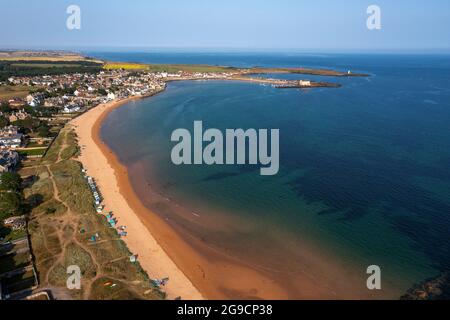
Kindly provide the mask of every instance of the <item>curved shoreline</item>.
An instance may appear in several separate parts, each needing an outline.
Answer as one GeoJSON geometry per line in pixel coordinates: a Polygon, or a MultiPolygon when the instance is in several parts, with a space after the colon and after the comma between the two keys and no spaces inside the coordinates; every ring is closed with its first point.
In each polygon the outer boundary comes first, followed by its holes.
{"type": "Polygon", "coordinates": [[[120,224],[127,226],[128,235],[124,240],[131,251],[136,254],[141,265],[150,277],[160,279],[169,276],[170,280],[164,289],[169,300],[180,296],[184,299],[202,300],[203,296],[185,275],[173,262],[146,227],[145,223],[137,212],[146,210],[134,194],[128,181],[128,174],[127,170],[101,140],[99,134],[100,127],[103,120],[111,111],[137,98],[129,98],[100,105],[90,110],[71,122],[74,127],[78,137],[78,142],[82,150],[79,159],[89,174],[95,178],[105,200],[105,210],[112,211],[119,220],[120,224]]]}
{"type": "MultiPolygon", "coordinates": [[[[211,248],[206,241],[197,238],[181,230],[164,215],[158,214],[147,207],[134,190],[129,175],[128,169],[101,139],[100,134],[101,125],[110,112],[124,104],[144,97],[135,97],[98,106],[71,122],[76,126],[80,146],[84,147],[80,160],[88,171],[88,174],[94,177],[105,199],[106,210],[111,211],[118,217],[119,223],[128,226],[129,235],[125,240],[131,251],[138,254],[141,265],[151,278],[171,278],[165,289],[170,299],[180,296],[184,299],[318,299],[335,299],[339,298],[352,299],[358,296],[367,298],[371,296],[355,288],[351,291],[354,281],[333,283],[331,287],[328,277],[333,274],[333,262],[328,267],[329,257],[323,257],[313,247],[307,246],[298,249],[305,260],[301,263],[310,270],[316,270],[313,274],[302,270],[293,277],[285,277],[261,270],[211,248]],[[131,223],[137,227],[130,228],[131,223]],[[317,272],[316,267],[323,270],[317,272]],[[319,279],[324,275],[326,279],[319,279]]],[[[341,268],[334,273],[343,275],[341,268]]],[[[341,280],[350,280],[347,276],[341,280]]]]}
{"type": "Polygon", "coordinates": [[[78,143],[82,149],[79,159],[90,176],[94,177],[106,204],[105,210],[114,212],[120,224],[127,226],[128,235],[124,240],[131,251],[138,255],[140,264],[150,277],[159,279],[169,277],[170,281],[163,289],[167,294],[169,299],[180,297],[187,300],[218,299],[229,299],[233,298],[248,299],[288,299],[290,295],[280,286],[267,276],[245,265],[231,259],[205,246],[198,239],[190,238],[183,238],[165,221],[158,215],[143,204],[134,191],[130,181],[127,168],[120,162],[118,158],[101,139],[100,134],[101,124],[111,111],[122,106],[128,102],[146,97],[135,97],[99,105],[70,122],[75,128],[78,138],[78,143]],[[200,253],[199,248],[209,251],[207,255],[200,253]]]}
{"type": "Polygon", "coordinates": [[[248,267],[224,256],[211,248],[207,256],[200,254],[192,246],[203,245],[196,239],[184,239],[165,221],[157,214],[153,212],[143,204],[136,194],[129,179],[128,170],[119,160],[112,150],[103,142],[100,136],[101,124],[110,112],[134,100],[151,96],[131,98],[100,105],[75,119],[72,123],[75,127],[79,140],[79,145],[85,147],[79,159],[89,174],[94,177],[105,200],[106,211],[113,211],[120,224],[127,225],[128,236],[124,240],[132,252],[138,254],[141,265],[151,278],[170,278],[168,285],[163,288],[167,293],[169,298],[175,298],[180,296],[184,299],[227,299],[239,297],[243,299],[259,298],[274,299],[285,299],[289,297],[288,293],[271,279],[248,267]],[[218,283],[227,284],[234,289],[233,293],[221,293],[222,288],[217,287],[218,283]],[[122,202],[122,209],[126,205],[129,209],[121,212],[116,202],[122,202]],[[130,228],[130,224],[138,224],[137,228],[130,228]],[[235,270],[227,275],[223,273],[231,269],[235,270]],[[238,279],[236,275],[244,275],[244,279],[238,279]],[[258,295],[253,295],[256,289],[258,295]]]}

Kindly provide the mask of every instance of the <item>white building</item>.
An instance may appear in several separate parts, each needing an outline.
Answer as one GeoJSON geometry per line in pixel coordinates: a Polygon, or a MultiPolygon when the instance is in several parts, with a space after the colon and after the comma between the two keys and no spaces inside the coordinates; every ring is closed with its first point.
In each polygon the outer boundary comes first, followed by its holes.
{"type": "Polygon", "coordinates": [[[27,104],[32,107],[37,107],[39,104],[39,100],[32,96],[33,95],[28,95],[26,98],[27,104]]]}
{"type": "Polygon", "coordinates": [[[63,110],[64,113],[72,113],[79,112],[81,108],[77,105],[66,105],[63,110]]]}
{"type": "Polygon", "coordinates": [[[115,100],[116,98],[115,94],[111,92],[109,94],[108,92],[107,98],[110,100],[115,100]]]}
{"type": "Polygon", "coordinates": [[[311,81],[305,80],[300,80],[299,83],[300,86],[311,86],[311,81]]]}

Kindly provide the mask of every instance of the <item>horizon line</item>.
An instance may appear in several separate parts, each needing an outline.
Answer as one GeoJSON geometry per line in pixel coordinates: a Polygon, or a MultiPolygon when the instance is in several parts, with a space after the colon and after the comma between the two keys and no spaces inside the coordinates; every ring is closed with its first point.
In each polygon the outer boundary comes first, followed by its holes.
{"type": "Polygon", "coordinates": [[[450,54],[450,47],[432,48],[381,48],[377,49],[369,48],[348,48],[344,49],[336,48],[287,48],[241,47],[215,47],[199,46],[195,47],[163,46],[94,46],[88,45],[70,46],[38,45],[40,46],[4,45],[0,45],[0,51],[17,51],[21,50],[26,51],[95,51],[102,52],[100,51],[121,52],[125,51],[146,52],[171,52],[169,51],[208,53],[299,53],[329,53],[344,54],[348,53],[377,54],[394,54],[398,53],[405,54],[450,54]]]}

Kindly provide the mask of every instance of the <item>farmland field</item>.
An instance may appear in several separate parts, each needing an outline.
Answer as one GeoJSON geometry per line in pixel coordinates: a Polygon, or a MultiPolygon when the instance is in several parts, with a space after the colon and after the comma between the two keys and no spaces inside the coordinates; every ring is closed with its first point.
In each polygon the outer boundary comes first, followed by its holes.
{"type": "Polygon", "coordinates": [[[29,92],[30,88],[26,86],[19,86],[1,85],[0,88],[0,100],[8,100],[15,97],[23,98],[27,96],[29,92]]]}

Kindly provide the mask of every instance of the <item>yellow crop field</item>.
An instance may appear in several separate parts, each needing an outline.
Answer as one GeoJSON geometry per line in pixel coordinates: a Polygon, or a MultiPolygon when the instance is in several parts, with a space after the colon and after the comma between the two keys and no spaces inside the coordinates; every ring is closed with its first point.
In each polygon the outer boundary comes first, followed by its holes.
{"type": "Polygon", "coordinates": [[[104,65],[104,69],[111,70],[123,69],[128,70],[148,70],[148,65],[135,63],[118,63],[110,62],[112,63],[107,63],[104,65]]]}

